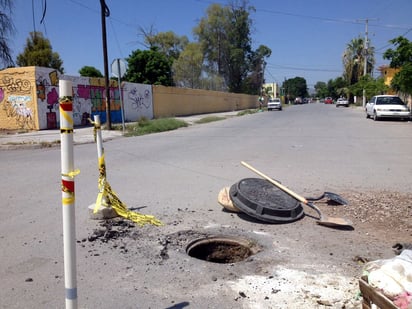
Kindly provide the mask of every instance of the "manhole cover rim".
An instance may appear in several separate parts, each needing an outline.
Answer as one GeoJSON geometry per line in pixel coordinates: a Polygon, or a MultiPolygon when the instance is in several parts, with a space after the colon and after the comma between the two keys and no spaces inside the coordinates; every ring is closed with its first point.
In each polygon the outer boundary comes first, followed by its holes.
{"type": "Polygon", "coordinates": [[[288,222],[293,222],[303,217],[304,213],[302,205],[291,196],[279,189],[275,193],[285,194],[284,197],[288,199],[293,207],[292,209],[285,209],[273,207],[269,207],[258,203],[252,199],[248,198],[241,190],[240,187],[243,183],[250,182],[254,182],[257,188],[259,184],[265,184],[270,183],[265,180],[258,178],[244,178],[230,187],[229,194],[231,199],[235,206],[248,215],[262,221],[273,223],[288,222]],[[277,215],[272,214],[277,212],[277,215]]]}

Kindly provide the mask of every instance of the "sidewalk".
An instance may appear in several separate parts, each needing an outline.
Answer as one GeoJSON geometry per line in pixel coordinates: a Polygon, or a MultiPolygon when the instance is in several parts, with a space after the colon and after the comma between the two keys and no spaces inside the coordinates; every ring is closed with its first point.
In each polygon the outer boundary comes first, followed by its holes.
{"type": "MultiPolygon", "coordinates": [[[[23,149],[46,148],[60,145],[60,129],[56,129],[52,130],[46,130],[34,131],[26,133],[14,133],[8,134],[0,132],[0,150],[23,149]]],[[[93,126],[74,128],[73,139],[74,145],[79,144],[94,143],[94,130],[93,126]]],[[[236,115],[240,111],[235,111],[231,112],[194,115],[174,118],[186,121],[190,125],[194,124],[199,120],[205,117],[212,116],[231,117],[236,115]]],[[[123,136],[123,132],[118,130],[101,130],[103,141],[105,141],[121,137],[123,136]]]]}
{"type": "MultiPolygon", "coordinates": [[[[56,146],[60,145],[60,130],[42,130],[38,131],[34,131],[25,133],[0,134],[0,150],[23,149],[44,148],[56,146]]],[[[75,128],[73,132],[73,140],[74,144],[94,143],[94,129],[91,125],[90,127],[75,128]]],[[[102,136],[104,141],[123,136],[122,131],[113,130],[102,130],[102,136]]]]}

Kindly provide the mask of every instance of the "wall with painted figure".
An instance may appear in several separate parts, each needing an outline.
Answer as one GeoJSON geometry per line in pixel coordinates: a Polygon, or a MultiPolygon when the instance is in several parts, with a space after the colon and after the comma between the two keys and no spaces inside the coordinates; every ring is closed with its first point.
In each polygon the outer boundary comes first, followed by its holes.
{"type": "Polygon", "coordinates": [[[18,68],[6,69],[0,72],[0,128],[5,128],[30,130],[34,130],[38,129],[37,105],[36,102],[37,93],[35,81],[35,67],[26,67],[22,68],[18,68]]]}
{"type": "MultiPolygon", "coordinates": [[[[55,129],[60,127],[59,98],[59,90],[58,83],[60,79],[73,81],[73,119],[75,127],[89,125],[89,119],[94,119],[94,115],[99,115],[102,123],[106,122],[105,78],[93,78],[77,76],[62,75],[54,69],[41,67],[26,67],[22,68],[12,68],[0,71],[0,129],[21,130],[32,130],[55,129]]],[[[123,83],[121,89],[124,106],[125,121],[130,122],[137,121],[142,117],[153,119],[152,85],[128,83],[123,83]]],[[[109,80],[111,120],[113,124],[122,123],[121,98],[118,85],[116,80],[109,80]]]]}
{"type": "Polygon", "coordinates": [[[127,82],[122,82],[121,87],[123,94],[123,98],[125,118],[125,122],[131,122],[136,121],[143,117],[149,119],[153,119],[153,102],[152,87],[151,85],[131,83],[127,82]]]}
{"type": "MultiPolygon", "coordinates": [[[[105,82],[104,78],[96,78],[62,75],[54,69],[39,67],[23,67],[21,68],[11,68],[0,71],[0,129],[17,129],[32,130],[55,129],[60,128],[59,97],[59,90],[58,83],[60,79],[71,80],[73,85],[73,116],[74,126],[80,126],[89,125],[89,118],[93,120],[95,115],[99,115],[102,123],[106,123],[106,107],[105,82]]],[[[148,119],[230,111],[256,108],[257,96],[205,90],[148,85],[123,82],[120,91],[116,80],[111,80],[109,85],[111,118],[112,124],[122,124],[122,110],[121,97],[123,101],[125,122],[135,122],[144,117],[148,119]]]]}

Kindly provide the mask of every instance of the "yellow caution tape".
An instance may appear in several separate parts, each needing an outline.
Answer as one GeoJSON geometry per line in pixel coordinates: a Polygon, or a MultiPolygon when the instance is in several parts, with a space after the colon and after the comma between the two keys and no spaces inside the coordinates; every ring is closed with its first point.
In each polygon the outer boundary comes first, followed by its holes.
{"type": "Polygon", "coordinates": [[[107,202],[115,211],[118,215],[130,220],[142,226],[146,224],[150,224],[158,226],[164,225],[162,222],[151,215],[146,215],[136,212],[129,210],[123,202],[118,198],[116,194],[112,189],[110,185],[106,180],[99,176],[99,187],[100,191],[96,200],[94,211],[95,214],[102,204],[103,197],[107,202]]]}
{"type": "MultiPolygon", "coordinates": [[[[146,215],[136,212],[129,210],[126,206],[117,196],[106,179],[106,174],[105,157],[104,152],[98,159],[99,174],[98,185],[99,191],[94,208],[93,213],[97,213],[97,212],[101,206],[107,207],[112,207],[118,215],[130,220],[142,226],[146,224],[152,224],[158,226],[164,225],[162,222],[151,215],[146,215]],[[107,205],[102,205],[103,200],[107,205]]],[[[95,127],[95,133],[100,127],[91,121],[95,127]]]]}
{"type": "Polygon", "coordinates": [[[74,196],[72,197],[66,198],[62,198],[62,204],[65,205],[69,205],[74,204],[75,200],[74,196]]]}
{"type": "Polygon", "coordinates": [[[76,169],[68,173],[63,173],[60,175],[68,177],[73,178],[79,174],[80,174],[80,170],[78,169],[76,169]]]}

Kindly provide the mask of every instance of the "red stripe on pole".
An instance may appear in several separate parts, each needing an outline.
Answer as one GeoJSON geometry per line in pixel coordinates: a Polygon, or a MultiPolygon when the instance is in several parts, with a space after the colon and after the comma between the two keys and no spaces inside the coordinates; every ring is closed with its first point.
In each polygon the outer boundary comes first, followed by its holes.
{"type": "Polygon", "coordinates": [[[65,192],[69,191],[69,192],[73,193],[75,189],[75,185],[74,181],[70,181],[62,179],[62,191],[65,192]]]}
{"type": "Polygon", "coordinates": [[[73,105],[71,101],[69,102],[60,102],[60,107],[63,109],[61,110],[68,111],[72,111],[73,109],[73,105]]]}

